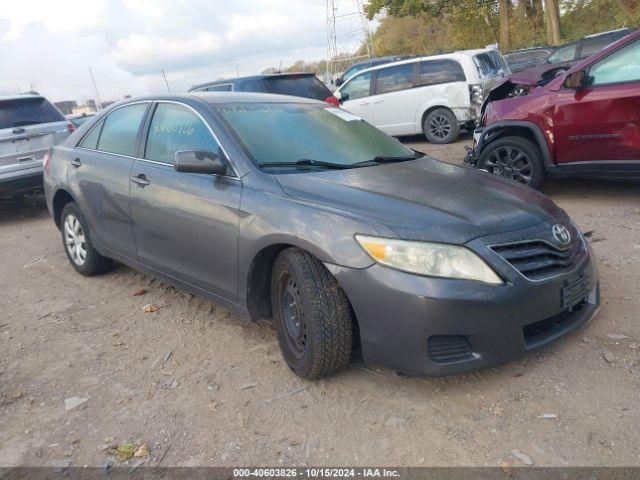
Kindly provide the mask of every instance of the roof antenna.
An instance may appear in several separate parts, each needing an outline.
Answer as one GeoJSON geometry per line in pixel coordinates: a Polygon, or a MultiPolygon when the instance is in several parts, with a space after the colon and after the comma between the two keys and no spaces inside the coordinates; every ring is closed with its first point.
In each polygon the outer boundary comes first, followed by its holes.
{"type": "Polygon", "coordinates": [[[282,58],[279,64],[278,73],[281,73],[282,71],[282,58]]]}
{"type": "Polygon", "coordinates": [[[163,76],[168,92],[171,93],[170,87],[168,83],[166,75],[164,69],[161,69],[161,72],[163,76]]]}

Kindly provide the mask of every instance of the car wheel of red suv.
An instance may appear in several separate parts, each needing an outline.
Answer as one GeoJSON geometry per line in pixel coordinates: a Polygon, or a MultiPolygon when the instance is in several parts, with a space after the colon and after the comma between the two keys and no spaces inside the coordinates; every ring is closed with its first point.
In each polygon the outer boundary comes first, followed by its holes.
{"type": "Polygon", "coordinates": [[[513,136],[498,139],[492,142],[483,149],[478,164],[478,168],[483,169],[491,173],[537,189],[542,185],[544,178],[544,170],[539,149],[532,141],[522,137],[513,136]]]}

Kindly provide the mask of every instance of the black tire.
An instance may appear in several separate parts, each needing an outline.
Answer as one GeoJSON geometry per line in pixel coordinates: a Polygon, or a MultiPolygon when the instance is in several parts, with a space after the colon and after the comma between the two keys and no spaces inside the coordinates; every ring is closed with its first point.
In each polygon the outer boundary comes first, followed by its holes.
{"type": "Polygon", "coordinates": [[[74,269],[83,275],[88,276],[92,276],[106,271],[112,267],[112,260],[100,255],[93,246],[90,233],[87,225],[75,202],[70,202],[65,205],[62,211],[60,218],[60,228],[62,236],[63,246],[69,260],[74,269]],[[84,255],[79,253],[84,250],[84,255]]]}
{"type": "Polygon", "coordinates": [[[447,108],[437,108],[429,113],[425,118],[423,124],[423,132],[428,141],[435,144],[446,144],[454,142],[458,138],[460,129],[459,123],[453,112],[447,108]]]}
{"type": "Polygon", "coordinates": [[[295,248],[289,248],[282,251],[276,259],[273,267],[271,283],[271,301],[274,324],[281,350],[288,365],[293,372],[303,378],[314,380],[337,373],[348,366],[353,346],[353,316],[349,301],[341,287],[320,261],[307,253],[295,248]]]}
{"type": "Polygon", "coordinates": [[[545,174],[540,152],[537,146],[527,138],[516,136],[511,136],[498,139],[490,143],[482,150],[478,164],[478,168],[486,170],[491,173],[516,182],[525,184],[536,189],[540,188],[545,178],[545,174]]]}

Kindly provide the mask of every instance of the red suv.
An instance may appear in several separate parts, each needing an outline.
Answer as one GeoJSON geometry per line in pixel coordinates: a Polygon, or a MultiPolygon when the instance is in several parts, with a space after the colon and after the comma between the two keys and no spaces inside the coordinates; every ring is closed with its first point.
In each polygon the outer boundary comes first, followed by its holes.
{"type": "Polygon", "coordinates": [[[469,150],[466,159],[467,163],[497,175],[538,188],[546,177],[564,177],[580,175],[640,177],[640,31],[631,34],[585,60],[544,86],[525,89],[507,81],[492,90],[485,101],[482,113],[482,125],[474,132],[474,148],[469,150]]]}

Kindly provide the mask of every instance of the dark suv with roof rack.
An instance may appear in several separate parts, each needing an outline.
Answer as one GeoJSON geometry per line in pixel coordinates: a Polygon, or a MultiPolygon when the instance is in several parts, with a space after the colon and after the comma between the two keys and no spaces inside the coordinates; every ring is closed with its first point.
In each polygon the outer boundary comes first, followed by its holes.
{"type": "Polygon", "coordinates": [[[338,103],[333,97],[332,92],[312,73],[274,73],[214,81],[196,85],[191,88],[188,92],[214,92],[235,91],[280,94],[308,98],[323,101],[334,100],[329,103],[338,103]]]}

